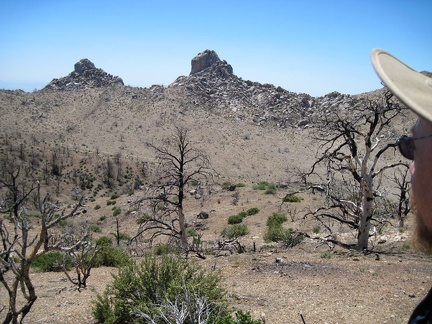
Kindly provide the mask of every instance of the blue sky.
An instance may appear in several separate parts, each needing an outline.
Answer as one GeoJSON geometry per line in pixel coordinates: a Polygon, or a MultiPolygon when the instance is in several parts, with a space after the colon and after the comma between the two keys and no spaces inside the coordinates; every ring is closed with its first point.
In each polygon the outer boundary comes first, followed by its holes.
{"type": "Polygon", "coordinates": [[[380,88],[380,83],[371,66],[369,56],[371,49],[378,47],[389,51],[415,69],[432,71],[432,0],[382,0],[320,0],[312,1],[290,0],[242,1],[238,0],[204,1],[187,0],[181,1],[153,1],[29,0],[0,0],[0,88],[31,90],[42,88],[54,78],[60,78],[72,72],[76,62],[87,57],[99,68],[121,77],[126,85],[148,87],[154,84],[168,85],[181,75],[189,75],[193,56],[206,49],[215,50],[219,57],[232,65],[235,74],[243,79],[280,86],[290,91],[320,96],[333,91],[356,94],[380,88]]]}

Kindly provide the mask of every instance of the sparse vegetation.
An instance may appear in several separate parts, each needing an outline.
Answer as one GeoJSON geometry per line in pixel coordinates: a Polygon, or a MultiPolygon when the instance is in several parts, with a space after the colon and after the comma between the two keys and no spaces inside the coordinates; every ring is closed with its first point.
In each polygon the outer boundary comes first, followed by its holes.
{"type": "Polygon", "coordinates": [[[249,231],[246,225],[242,224],[236,224],[229,226],[224,229],[221,234],[222,236],[227,238],[230,239],[237,238],[241,236],[247,235],[249,232],[249,231]]]}
{"type": "Polygon", "coordinates": [[[325,259],[329,259],[334,257],[334,254],[332,252],[326,251],[324,253],[323,251],[320,255],[320,258],[325,259]]]}
{"type": "Polygon", "coordinates": [[[44,272],[61,272],[62,270],[61,266],[63,263],[65,267],[68,271],[73,267],[70,259],[66,258],[65,254],[58,251],[52,251],[37,257],[32,265],[32,267],[44,272]]]}
{"type": "Polygon", "coordinates": [[[250,216],[254,215],[259,213],[259,208],[254,207],[249,209],[246,212],[247,215],[250,216]]]}
{"type": "MultiPolygon", "coordinates": [[[[207,111],[205,119],[209,129],[203,132],[201,112],[183,102],[177,103],[173,89],[158,87],[154,90],[125,87],[120,90],[110,89],[91,89],[77,93],[72,92],[42,91],[31,94],[19,91],[1,91],[0,99],[4,110],[0,138],[0,156],[22,167],[20,176],[25,177],[25,184],[19,186],[18,194],[23,194],[26,187],[39,181],[57,207],[54,217],[60,217],[63,207],[66,212],[73,210],[83,195],[85,208],[78,208],[77,219],[61,220],[47,232],[51,239],[59,238],[62,234],[74,231],[85,221],[89,233],[109,233],[97,243],[99,251],[93,261],[95,266],[122,267],[131,262],[129,254],[140,256],[152,244],[156,255],[179,253],[178,244],[160,244],[160,238],[150,243],[153,233],[151,228],[132,246],[128,245],[138,226],[157,218],[177,230],[178,220],[165,218],[169,211],[176,215],[174,205],[180,203],[178,198],[169,199],[176,204],[158,203],[156,213],[138,199],[156,187],[154,195],[167,193],[155,179],[158,163],[153,162],[154,157],[147,146],[137,144],[136,139],[151,138],[154,145],[159,148],[171,147],[161,139],[170,130],[171,124],[179,116],[189,124],[190,115],[198,120],[190,133],[192,143],[196,143],[208,153],[217,167],[217,184],[228,178],[232,180],[222,183],[223,193],[218,186],[206,181],[192,181],[185,189],[186,205],[186,218],[185,231],[188,242],[203,243],[203,254],[217,272],[224,269],[223,263],[244,270],[237,256],[227,256],[244,250],[235,248],[220,252],[212,245],[237,240],[249,249],[260,250],[263,246],[274,254],[287,253],[284,257],[290,258],[291,254],[280,249],[281,246],[292,246],[303,239],[294,229],[286,228],[301,226],[306,208],[312,206],[310,210],[329,211],[318,207],[324,202],[323,195],[303,195],[313,182],[318,185],[337,180],[338,173],[328,179],[320,171],[300,184],[297,171],[302,172],[313,163],[315,143],[311,139],[316,126],[311,118],[308,128],[301,129],[284,125],[284,117],[278,129],[286,144],[280,144],[281,137],[272,133],[271,118],[264,120],[265,128],[252,125],[260,116],[245,116],[251,123],[240,120],[236,122],[234,131],[227,122],[223,131],[215,132],[207,111]],[[286,214],[291,222],[282,221],[280,228],[268,229],[263,223],[274,210],[286,214]],[[249,142],[234,156],[232,143],[236,142],[232,134],[243,134],[242,126],[247,124],[249,142]],[[264,245],[257,233],[263,233],[277,240],[264,245]],[[211,212],[209,219],[195,219],[201,210],[211,212]],[[226,225],[226,217],[242,209],[246,211],[229,217],[227,226],[220,238],[221,230],[226,225]],[[277,181],[281,186],[265,181],[255,182],[263,178],[277,181]],[[246,223],[253,235],[242,237],[249,229],[241,223],[246,223]],[[188,195],[190,189],[196,190],[200,195],[188,195]],[[112,217],[118,218],[117,233],[112,217]],[[303,202],[294,214],[295,203],[303,202]],[[266,149],[274,143],[281,147],[266,149]],[[166,103],[166,109],[154,109],[166,103]],[[18,119],[13,120],[13,108],[18,119]],[[280,207],[281,200],[289,204],[280,207]],[[19,100],[19,105],[15,107],[14,100],[19,100]],[[246,208],[256,203],[257,208],[246,208]],[[287,133],[292,137],[286,142],[287,133]],[[293,195],[285,195],[288,189],[293,195]],[[159,119],[155,122],[155,112],[159,119]]],[[[376,223],[377,239],[371,249],[392,249],[411,255],[411,246],[406,242],[399,242],[393,247],[390,238],[384,244],[379,241],[381,235],[392,236],[395,221],[399,220],[401,237],[409,236],[411,228],[408,200],[401,204],[389,192],[396,192],[387,186],[389,179],[384,175],[380,180],[380,202],[373,214],[374,221],[382,219],[382,215],[391,214],[398,218],[384,218],[385,224],[376,223]],[[391,200],[382,204],[385,195],[391,200]]],[[[41,308],[39,302],[48,303],[57,299],[58,289],[71,286],[67,282],[56,285],[49,279],[46,284],[36,281],[36,293],[45,288],[46,298],[39,299],[24,322],[36,322],[48,318],[54,322],[55,314],[36,317],[41,308]]],[[[316,217],[304,227],[323,238],[347,238],[347,225],[335,225],[335,220],[316,217]]],[[[40,271],[57,271],[59,264],[71,258],[53,251],[34,259],[32,281],[46,276],[40,271]]],[[[10,233],[12,243],[16,217],[4,210],[15,198],[6,193],[6,185],[0,186],[0,221],[10,233]]],[[[32,232],[38,229],[44,218],[37,205],[35,195],[31,194],[23,216],[27,216],[28,225],[32,232]]],[[[404,169],[394,174],[395,181],[401,181],[401,197],[409,192],[409,173],[404,169]]],[[[72,289],[60,291],[65,302],[55,309],[57,314],[69,313],[78,303],[66,303],[66,296],[72,296],[72,289]]],[[[379,136],[380,144],[393,141],[402,128],[395,124],[379,136]]],[[[351,99],[344,95],[331,94],[339,106],[351,107],[351,99]]],[[[310,257],[326,259],[337,255],[330,252],[317,253],[314,249],[310,257]]],[[[227,323],[239,323],[242,312],[225,316],[227,323]]],[[[398,162],[400,157],[392,151],[381,161],[398,162]]],[[[344,221],[352,222],[354,231],[359,221],[347,211],[344,221]]],[[[304,96],[303,104],[321,104],[320,99],[304,96]]],[[[360,197],[351,191],[344,201],[358,202],[360,197]]],[[[19,265],[22,260],[18,253],[11,253],[11,261],[19,265]]],[[[234,303],[244,305],[250,302],[234,295],[234,303]]],[[[107,282],[110,269],[97,269],[107,282]]],[[[336,193],[353,187],[350,183],[344,187],[333,187],[336,193]]],[[[8,305],[8,294],[6,290],[1,298],[2,305],[8,305]]],[[[222,109],[213,109],[219,117],[228,117],[222,109]]],[[[91,286],[102,278],[91,275],[89,279],[91,286]]],[[[248,285],[248,279],[234,282],[234,285],[248,285]]],[[[363,106],[362,98],[355,98],[355,106],[363,106]]],[[[0,167],[0,178],[5,179],[5,168],[0,167]]],[[[315,322],[311,311],[305,322],[315,322]]],[[[0,313],[2,321],[7,312],[7,306],[0,313]]],[[[374,253],[363,257],[374,261],[374,253]]],[[[252,87],[258,86],[250,81],[243,81],[252,87]]],[[[262,261],[257,252],[253,260],[262,261]]],[[[333,99],[327,96],[326,103],[333,103],[333,99]]],[[[341,155],[343,161],[348,161],[348,155],[341,155]]],[[[304,261],[300,255],[296,260],[300,263],[304,261]]],[[[166,233],[171,233],[172,228],[166,227],[166,233]]],[[[30,243],[35,236],[29,236],[30,243]]]]}
{"type": "Polygon", "coordinates": [[[228,224],[240,224],[243,220],[245,216],[241,214],[236,214],[238,215],[233,215],[228,218],[228,224]]]}
{"type": "Polygon", "coordinates": [[[303,236],[293,231],[291,228],[287,229],[283,228],[283,223],[287,221],[288,219],[286,215],[278,213],[274,213],[268,218],[267,223],[267,229],[264,235],[264,240],[267,242],[280,242],[286,247],[292,247],[298,244],[303,240],[303,236]]]}
{"type": "Polygon", "coordinates": [[[291,194],[286,195],[283,199],[283,202],[297,203],[302,201],[303,199],[304,198],[291,194]]]}

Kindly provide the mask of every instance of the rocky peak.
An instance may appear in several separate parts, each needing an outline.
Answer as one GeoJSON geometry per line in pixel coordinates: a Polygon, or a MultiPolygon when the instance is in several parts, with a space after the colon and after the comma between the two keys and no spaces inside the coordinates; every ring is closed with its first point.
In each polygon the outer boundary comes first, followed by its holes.
{"type": "Polygon", "coordinates": [[[90,88],[96,88],[114,85],[119,85],[124,86],[123,81],[120,77],[109,74],[94,65],[90,60],[85,58],[74,64],[74,71],[67,76],[59,79],[54,79],[43,89],[58,90],[66,90],[70,91],[75,90],[82,90],[90,88]]]}
{"type": "Polygon", "coordinates": [[[95,65],[89,60],[85,58],[86,59],[82,59],[74,65],[74,70],[77,74],[81,74],[86,71],[96,69],[95,65]]]}
{"type": "Polygon", "coordinates": [[[183,88],[192,104],[213,109],[239,120],[247,120],[257,125],[274,124],[282,128],[290,126],[308,127],[318,115],[324,114],[328,111],[334,109],[344,109],[361,104],[361,100],[353,96],[332,92],[322,97],[315,97],[302,93],[294,93],[277,86],[244,80],[234,74],[231,66],[226,61],[220,60],[215,51],[205,50],[192,59],[192,69],[189,76],[180,76],[168,87],[175,88],[183,88]]]}
{"type": "Polygon", "coordinates": [[[211,74],[216,74],[217,76],[228,77],[233,74],[233,70],[231,65],[230,65],[225,61],[220,60],[220,59],[215,51],[207,49],[196,56],[191,60],[191,70],[190,75],[194,75],[203,72],[208,72],[211,74]]]}

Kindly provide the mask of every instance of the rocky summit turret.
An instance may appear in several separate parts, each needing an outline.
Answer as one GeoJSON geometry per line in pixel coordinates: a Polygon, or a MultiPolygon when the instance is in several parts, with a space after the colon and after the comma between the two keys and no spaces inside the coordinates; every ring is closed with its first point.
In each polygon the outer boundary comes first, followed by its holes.
{"type": "Polygon", "coordinates": [[[206,50],[201,52],[191,60],[191,70],[190,75],[193,75],[206,72],[213,75],[221,77],[226,78],[233,75],[233,70],[232,66],[225,61],[220,60],[216,52],[212,50],[206,50]]]}
{"type": "Polygon", "coordinates": [[[67,76],[59,79],[54,79],[43,89],[56,90],[66,90],[70,91],[75,90],[82,90],[90,88],[96,88],[114,85],[119,85],[124,86],[123,81],[120,77],[109,74],[99,68],[96,68],[94,64],[89,60],[85,58],[74,64],[74,71],[67,76]]]}

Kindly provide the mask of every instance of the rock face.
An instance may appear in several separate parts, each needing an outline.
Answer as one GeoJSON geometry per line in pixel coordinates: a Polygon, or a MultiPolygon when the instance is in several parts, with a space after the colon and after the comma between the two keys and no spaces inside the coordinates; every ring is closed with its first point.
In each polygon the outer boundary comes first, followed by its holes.
{"type": "Polygon", "coordinates": [[[95,67],[94,63],[87,59],[83,59],[74,64],[74,71],[67,76],[59,79],[54,79],[43,89],[58,90],[66,90],[70,91],[77,90],[82,90],[90,88],[95,88],[113,85],[119,85],[123,86],[123,80],[119,77],[110,75],[99,68],[95,67]]]}
{"type": "Polygon", "coordinates": [[[194,75],[200,72],[205,71],[211,73],[216,74],[222,77],[227,77],[233,74],[233,70],[232,66],[225,61],[221,61],[215,51],[211,50],[205,50],[192,59],[191,64],[191,70],[190,75],[194,75]]]}

